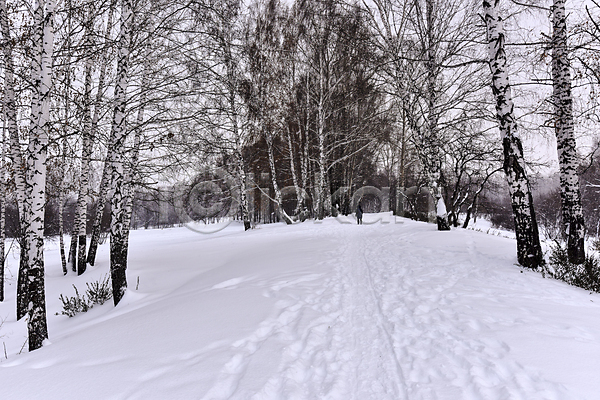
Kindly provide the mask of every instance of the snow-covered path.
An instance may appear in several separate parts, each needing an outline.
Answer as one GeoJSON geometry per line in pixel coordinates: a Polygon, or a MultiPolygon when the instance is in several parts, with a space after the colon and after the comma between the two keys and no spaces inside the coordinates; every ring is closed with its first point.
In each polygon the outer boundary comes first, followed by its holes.
{"type": "MultiPolygon", "coordinates": [[[[595,399],[600,391],[600,297],[515,267],[515,241],[460,229],[449,232],[435,232],[435,226],[402,219],[399,224],[343,225],[332,219],[322,224],[306,223],[294,226],[272,225],[244,233],[235,227],[207,237],[182,229],[133,232],[129,282],[140,281],[139,290],[131,289],[120,307],[103,306],[71,319],[61,316],[50,316],[51,345],[33,354],[10,354],[0,364],[0,384],[11,399],[45,398],[50,399],[410,399],[595,399]],[[18,382],[35,382],[27,386],[18,382]]],[[[70,294],[65,277],[49,276],[48,291],[50,313],[58,311],[57,293],[70,294]]],[[[20,326],[9,317],[0,333],[7,332],[6,344],[22,345],[20,326]]],[[[89,272],[88,282],[105,273],[106,263],[89,272]]],[[[11,311],[2,303],[0,310],[5,315],[11,311]]]]}

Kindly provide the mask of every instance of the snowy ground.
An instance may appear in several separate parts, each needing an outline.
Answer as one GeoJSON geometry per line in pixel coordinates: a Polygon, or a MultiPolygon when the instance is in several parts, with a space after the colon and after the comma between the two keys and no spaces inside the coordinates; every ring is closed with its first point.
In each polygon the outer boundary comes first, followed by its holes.
{"type": "MultiPolygon", "coordinates": [[[[98,265],[83,276],[62,276],[55,243],[46,252],[50,345],[32,353],[19,352],[26,339],[24,322],[14,322],[14,277],[6,285],[8,300],[0,306],[0,317],[5,320],[0,335],[6,349],[0,348],[0,388],[3,399],[377,399],[474,399],[597,399],[600,392],[600,297],[520,269],[516,263],[514,240],[469,230],[437,232],[434,225],[405,220],[390,224],[344,225],[332,219],[320,224],[309,222],[294,226],[266,225],[245,233],[237,224],[213,235],[200,235],[184,228],[132,232],[128,275],[130,290],[116,309],[110,303],[73,318],[55,315],[61,308],[58,294],[73,295],[72,283],[80,289],[108,272],[107,244],[102,246],[98,265]]],[[[12,258],[8,277],[15,273],[16,261],[12,258]]]]}

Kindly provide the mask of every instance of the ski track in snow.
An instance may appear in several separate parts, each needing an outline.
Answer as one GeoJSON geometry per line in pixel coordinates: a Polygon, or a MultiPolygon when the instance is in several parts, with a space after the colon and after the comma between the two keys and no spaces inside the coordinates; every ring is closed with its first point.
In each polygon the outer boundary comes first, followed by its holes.
{"type": "Polygon", "coordinates": [[[470,400],[531,399],[536,398],[548,400],[569,398],[558,384],[546,382],[508,357],[510,346],[491,335],[493,328],[489,323],[502,323],[492,319],[484,321],[456,311],[454,286],[487,261],[479,256],[469,232],[438,233],[463,236],[468,252],[458,253],[447,247],[430,253],[428,258],[411,256],[411,248],[417,245],[414,232],[406,231],[401,237],[367,236],[356,230],[352,231],[347,228],[337,247],[329,252],[321,263],[326,279],[315,275],[291,281],[273,283],[264,295],[281,299],[276,303],[277,312],[249,336],[232,344],[233,355],[222,369],[215,385],[204,395],[203,399],[389,399],[424,400],[461,399],[470,400]],[[254,355],[273,341],[284,345],[282,353],[272,355],[280,358],[278,367],[255,393],[242,383],[254,355]],[[295,288],[297,296],[281,296],[279,290],[295,288]],[[318,287],[316,282],[326,282],[318,287]]]}

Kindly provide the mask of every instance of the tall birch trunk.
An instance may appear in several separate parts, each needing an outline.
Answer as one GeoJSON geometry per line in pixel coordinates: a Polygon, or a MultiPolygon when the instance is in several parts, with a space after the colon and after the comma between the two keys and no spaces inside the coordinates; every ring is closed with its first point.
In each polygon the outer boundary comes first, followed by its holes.
{"type": "MultiPolygon", "coordinates": [[[[2,36],[4,59],[4,87],[3,110],[2,151],[1,159],[0,184],[0,272],[0,301],[4,301],[5,239],[5,217],[6,195],[7,169],[6,171],[6,143],[13,132],[17,130],[16,112],[14,82],[14,69],[12,55],[12,48],[13,46],[10,34],[7,8],[5,0],[0,0],[0,27],[2,36]],[[7,129],[9,132],[7,137],[7,129]]],[[[15,165],[16,169],[20,166],[15,165]]]]}
{"type": "Polygon", "coordinates": [[[240,196],[240,208],[241,216],[244,226],[244,230],[249,230],[251,227],[247,194],[247,177],[246,172],[244,168],[244,163],[243,156],[240,149],[236,149],[234,152],[234,156],[237,173],[239,182],[240,196]]]}
{"type": "Polygon", "coordinates": [[[228,100],[229,114],[231,122],[235,149],[234,147],[233,155],[239,182],[240,198],[240,211],[245,230],[251,229],[247,191],[247,178],[244,159],[242,152],[242,137],[243,129],[239,126],[240,115],[236,98],[239,85],[235,63],[231,49],[231,43],[224,41],[224,61],[227,72],[228,100]]]}
{"type": "Polygon", "coordinates": [[[514,116],[514,108],[506,65],[507,61],[504,48],[505,38],[503,31],[501,19],[498,15],[497,11],[499,0],[483,0],[484,17],[487,27],[487,36],[489,56],[489,63],[492,75],[492,91],[496,100],[496,111],[504,152],[504,162],[503,166],[507,179],[513,212],[517,242],[517,255],[518,261],[522,266],[534,269],[544,266],[544,261],[539,239],[538,228],[533,205],[533,200],[528,179],[525,168],[522,145],[517,133],[517,126],[514,116]]]}
{"type": "Polygon", "coordinates": [[[5,265],[5,241],[6,237],[5,232],[6,189],[6,185],[8,176],[6,168],[6,114],[4,111],[4,123],[3,123],[0,160],[0,302],[4,301],[5,293],[4,295],[5,265]]]}
{"type": "MultiPolygon", "coordinates": [[[[77,274],[80,275],[85,272],[87,263],[86,255],[87,215],[87,198],[89,190],[89,184],[90,162],[94,138],[92,130],[91,101],[92,81],[92,60],[89,56],[85,62],[84,75],[85,73],[83,104],[83,118],[82,149],[79,185],[77,204],[77,226],[75,230],[77,234],[77,274]]],[[[88,48],[92,48],[92,42],[91,38],[94,22],[93,9],[89,10],[90,15],[86,25],[85,33],[86,37],[85,41],[88,48]]]]}
{"type": "Polygon", "coordinates": [[[114,140],[110,147],[112,163],[112,187],[114,191],[111,203],[110,263],[114,305],[118,304],[124,295],[127,287],[126,271],[127,265],[127,253],[123,251],[124,247],[124,231],[125,187],[124,182],[123,159],[124,144],[126,137],[126,109],[127,101],[126,92],[129,80],[129,60],[133,15],[132,0],[122,0],[121,19],[116,81],[114,100],[114,109],[111,134],[114,140]]]}
{"type": "MultiPolygon", "coordinates": [[[[64,96],[65,118],[63,128],[62,151],[61,167],[63,176],[66,176],[67,170],[66,164],[67,144],[67,138],[69,137],[70,107],[69,89],[71,86],[71,73],[70,69],[71,61],[71,38],[70,34],[72,31],[72,17],[70,13],[67,16],[67,27],[69,34],[66,39],[66,54],[65,67],[66,78],[64,96]]],[[[64,276],[68,274],[67,261],[65,252],[64,231],[64,216],[65,192],[65,180],[61,179],[59,186],[59,191],[58,195],[59,199],[58,209],[59,227],[59,245],[62,268],[64,276]]],[[[67,0],[67,8],[71,10],[72,4],[71,0],[67,0]]]]}
{"type": "Polygon", "coordinates": [[[555,111],[555,126],[560,174],[562,217],[567,239],[567,248],[569,261],[575,264],[582,264],[585,260],[584,235],[585,229],[581,199],[579,178],[577,174],[578,163],[574,133],[573,108],[573,101],[571,89],[570,63],[567,45],[567,31],[565,5],[566,0],[554,0],[552,11],[553,32],[552,39],[552,60],[553,100],[555,111]]]}
{"type": "Polygon", "coordinates": [[[144,68],[140,87],[142,91],[139,102],[140,104],[138,111],[134,133],[133,147],[131,151],[129,166],[125,171],[125,180],[124,184],[125,190],[125,202],[123,223],[124,227],[123,250],[125,262],[127,262],[127,257],[129,238],[129,234],[133,208],[133,201],[135,194],[135,189],[136,181],[139,177],[137,172],[138,168],[140,146],[143,129],[144,116],[145,112],[145,107],[147,100],[148,89],[150,82],[150,48],[148,44],[144,53],[144,68]]]}
{"type": "Polygon", "coordinates": [[[32,105],[29,148],[29,160],[28,164],[31,168],[29,186],[31,195],[30,200],[30,218],[29,231],[27,237],[30,241],[29,248],[29,266],[27,276],[29,282],[28,317],[29,351],[40,348],[48,337],[46,315],[43,250],[44,246],[44,225],[46,165],[49,123],[50,99],[50,91],[52,76],[52,66],[54,35],[54,11],[56,4],[54,0],[49,0],[46,4],[46,11],[44,16],[44,3],[35,3],[34,14],[36,26],[36,35],[40,35],[41,40],[34,49],[32,76],[34,80],[34,94],[32,100],[32,105]]]}
{"type": "MultiPolygon", "coordinates": [[[[101,226],[106,200],[106,194],[110,187],[111,169],[110,154],[111,152],[109,148],[106,156],[103,169],[96,208],[96,212],[92,228],[89,248],[87,256],[87,263],[94,267],[101,231],[101,226]]],[[[96,99],[94,106],[94,113],[92,117],[91,128],[91,136],[95,138],[100,117],[104,92],[106,76],[107,63],[106,51],[102,51],[103,55],[100,68],[96,99]]],[[[115,0],[112,0],[108,15],[105,35],[104,46],[108,46],[113,23],[113,17],[115,6],[115,0]]],[[[111,136],[109,143],[113,141],[111,136]]]]}
{"type": "Polygon", "coordinates": [[[17,123],[16,100],[14,77],[14,67],[12,55],[13,45],[10,35],[6,2],[5,0],[0,0],[0,26],[3,38],[6,39],[3,44],[4,62],[4,107],[8,132],[9,152],[14,172],[19,219],[19,231],[20,261],[17,285],[16,316],[19,320],[27,314],[28,292],[27,270],[29,265],[26,235],[28,214],[25,210],[26,200],[26,172],[27,166],[21,150],[17,123]]]}
{"type": "Polygon", "coordinates": [[[436,213],[436,219],[438,230],[443,231],[450,230],[445,202],[442,193],[442,188],[440,184],[442,164],[441,146],[438,129],[438,116],[436,106],[437,99],[436,92],[436,80],[439,74],[434,46],[433,27],[434,12],[433,5],[433,0],[426,0],[426,7],[427,31],[427,60],[426,64],[427,74],[427,83],[428,111],[426,129],[427,133],[427,148],[425,149],[427,174],[428,182],[430,193],[435,199],[436,213]]]}
{"type": "Polygon", "coordinates": [[[331,211],[331,207],[330,200],[327,196],[327,168],[326,164],[327,160],[326,154],[325,131],[325,121],[326,83],[327,85],[323,62],[324,54],[319,54],[319,89],[317,109],[317,124],[318,156],[317,160],[318,166],[317,189],[316,215],[318,219],[322,219],[329,215],[331,211]]]}

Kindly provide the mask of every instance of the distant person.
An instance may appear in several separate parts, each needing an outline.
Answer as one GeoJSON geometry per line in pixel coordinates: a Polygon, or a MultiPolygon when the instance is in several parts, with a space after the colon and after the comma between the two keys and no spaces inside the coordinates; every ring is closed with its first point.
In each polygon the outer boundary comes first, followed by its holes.
{"type": "Polygon", "coordinates": [[[357,208],[356,210],[356,214],[357,222],[358,224],[362,224],[363,209],[362,208],[361,204],[359,203],[357,208]]]}

